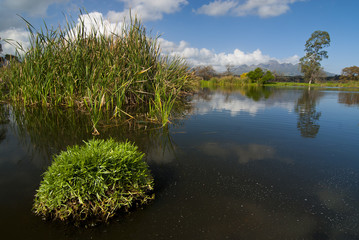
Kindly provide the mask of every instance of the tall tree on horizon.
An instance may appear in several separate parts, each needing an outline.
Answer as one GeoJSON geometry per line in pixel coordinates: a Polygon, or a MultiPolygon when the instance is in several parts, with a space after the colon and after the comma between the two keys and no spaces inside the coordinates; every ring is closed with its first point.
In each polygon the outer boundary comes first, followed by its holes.
{"type": "Polygon", "coordinates": [[[310,38],[306,41],[305,48],[305,52],[306,52],[305,56],[301,58],[299,63],[300,67],[305,79],[308,80],[309,84],[316,80],[320,76],[323,71],[320,63],[323,58],[328,58],[327,50],[323,50],[323,48],[330,46],[330,37],[327,31],[319,31],[319,30],[312,33],[310,38]]]}

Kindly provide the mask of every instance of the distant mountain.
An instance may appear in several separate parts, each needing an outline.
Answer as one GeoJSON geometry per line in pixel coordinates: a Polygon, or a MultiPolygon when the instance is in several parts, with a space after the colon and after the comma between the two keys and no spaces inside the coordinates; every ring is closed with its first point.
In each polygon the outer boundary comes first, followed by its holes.
{"type": "MultiPolygon", "coordinates": [[[[289,76],[297,76],[301,75],[299,64],[283,63],[279,63],[279,62],[275,60],[271,60],[267,63],[266,63],[255,65],[245,65],[235,66],[233,67],[231,72],[236,75],[239,75],[243,73],[251,71],[257,68],[258,67],[263,69],[264,70],[269,70],[278,74],[278,75],[289,76]]],[[[329,76],[334,76],[334,74],[328,72],[324,72],[329,76]]]]}

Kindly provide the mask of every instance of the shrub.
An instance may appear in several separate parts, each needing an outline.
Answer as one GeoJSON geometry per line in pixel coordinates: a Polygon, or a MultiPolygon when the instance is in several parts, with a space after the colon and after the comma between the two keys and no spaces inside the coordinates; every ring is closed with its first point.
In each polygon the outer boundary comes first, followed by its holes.
{"type": "Polygon", "coordinates": [[[154,195],[150,193],[153,188],[153,179],[143,158],[144,154],[137,150],[136,146],[128,142],[120,143],[114,141],[112,138],[108,140],[91,140],[87,142],[82,146],[75,145],[55,156],[52,164],[45,173],[39,188],[36,193],[33,208],[35,214],[48,218],[64,220],[73,220],[77,222],[90,219],[95,219],[105,221],[116,214],[120,209],[126,211],[135,203],[143,204],[154,198],[154,195]]]}
{"type": "Polygon", "coordinates": [[[258,84],[264,84],[268,82],[269,81],[273,80],[275,78],[271,72],[269,70],[265,72],[260,68],[256,68],[255,70],[248,72],[248,74],[247,75],[250,80],[251,81],[258,84]]]}

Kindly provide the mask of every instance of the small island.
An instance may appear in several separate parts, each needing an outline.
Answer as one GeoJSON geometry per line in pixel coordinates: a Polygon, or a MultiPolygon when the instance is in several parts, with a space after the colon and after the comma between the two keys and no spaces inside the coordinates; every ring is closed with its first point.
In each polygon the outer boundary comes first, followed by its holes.
{"type": "Polygon", "coordinates": [[[120,211],[127,211],[136,204],[140,205],[147,203],[154,198],[153,189],[153,179],[146,163],[143,159],[144,154],[139,151],[135,145],[129,142],[119,143],[112,139],[107,140],[91,140],[87,142],[82,146],[75,145],[55,156],[52,164],[44,174],[43,179],[36,194],[33,207],[35,214],[42,216],[46,219],[59,219],[65,221],[81,222],[87,220],[106,221],[120,211]]]}

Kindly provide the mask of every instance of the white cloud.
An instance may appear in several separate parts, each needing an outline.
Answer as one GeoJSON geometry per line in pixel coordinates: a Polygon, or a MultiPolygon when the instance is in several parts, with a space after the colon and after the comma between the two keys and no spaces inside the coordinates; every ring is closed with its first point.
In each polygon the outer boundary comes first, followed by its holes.
{"type": "Polygon", "coordinates": [[[278,16],[287,12],[290,8],[290,4],[304,0],[246,0],[246,2],[242,4],[243,1],[237,0],[226,1],[220,0],[216,0],[208,4],[202,6],[196,10],[197,13],[202,14],[213,16],[218,16],[227,14],[236,16],[257,15],[264,18],[278,16]]]}
{"type": "Polygon", "coordinates": [[[290,63],[295,64],[299,63],[300,57],[297,55],[293,55],[293,56],[280,60],[277,61],[280,63],[290,63]]]}
{"type": "Polygon", "coordinates": [[[76,27],[81,27],[81,24],[84,24],[85,28],[85,31],[87,35],[91,33],[94,30],[99,33],[105,34],[108,35],[113,33],[116,34],[121,34],[122,30],[123,23],[122,22],[114,23],[104,18],[102,13],[96,12],[91,12],[91,13],[80,15],[77,21],[78,22],[76,27]]]}
{"type": "Polygon", "coordinates": [[[174,43],[161,38],[160,37],[159,41],[162,51],[166,54],[173,56],[179,56],[185,58],[188,62],[190,64],[194,66],[207,65],[211,65],[217,71],[223,71],[227,68],[224,67],[229,64],[234,66],[246,64],[247,65],[256,65],[262,63],[266,63],[271,60],[275,60],[281,63],[298,63],[299,58],[297,55],[281,60],[265,55],[258,49],[250,53],[246,53],[236,48],[232,53],[215,53],[215,51],[204,48],[200,49],[196,48],[192,48],[187,42],[181,41],[178,45],[174,43]]]}
{"type": "MultiPolygon", "coordinates": [[[[2,39],[3,40],[7,39],[14,44],[17,45],[16,41],[17,42],[22,45],[23,49],[28,49],[30,45],[29,40],[29,36],[27,31],[21,28],[12,28],[2,31],[0,31],[0,35],[2,39]]],[[[15,47],[3,41],[3,53],[6,54],[14,54],[15,52],[15,47]]]]}
{"type": "MultiPolygon", "coordinates": [[[[0,14],[1,18],[0,23],[0,30],[1,34],[0,37],[5,38],[9,38],[3,34],[9,35],[11,33],[12,37],[16,40],[20,41],[24,39],[24,30],[19,30],[27,25],[24,22],[17,14],[28,17],[45,17],[47,10],[50,5],[56,4],[60,4],[69,2],[71,0],[0,0],[0,14]],[[19,36],[15,36],[13,32],[17,32],[21,33],[19,36]]],[[[11,47],[7,46],[7,50],[11,47]]]]}
{"type": "MultiPolygon", "coordinates": [[[[90,12],[92,13],[81,15],[78,17],[76,28],[80,27],[83,22],[85,27],[85,31],[87,35],[91,33],[94,28],[97,32],[102,33],[109,34],[113,33],[117,34],[121,34],[122,30],[122,23],[112,23],[108,20],[104,19],[102,13],[96,12],[90,12]]],[[[30,46],[29,39],[29,35],[28,31],[22,28],[11,28],[0,32],[0,36],[3,40],[10,39],[14,43],[19,42],[23,47],[26,51],[30,46]]],[[[3,42],[3,53],[15,54],[15,47],[7,43],[3,42]]],[[[78,31],[75,29],[73,29],[72,33],[76,33],[78,31]]],[[[73,37],[72,35],[68,37],[73,37]]]]}
{"type": "Polygon", "coordinates": [[[0,3],[1,7],[22,12],[25,12],[33,16],[43,16],[45,15],[48,8],[51,4],[58,3],[65,3],[69,1],[70,0],[4,0],[0,3]]]}
{"type": "Polygon", "coordinates": [[[217,0],[215,1],[210,3],[206,5],[204,5],[197,10],[197,13],[202,14],[213,16],[225,15],[225,14],[238,5],[238,2],[234,1],[223,1],[217,0]]]}
{"type": "Polygon", "coordinates": [[[107,17],[110,21],[114,22],[118,22],[123,21],[124,18],[128,16],[130,8],[132,13],[132,14],[136,14],[143,21],[150,21],[162,19],[163,14],[170,14],[179,11],[184,5],[188,4],[188,0],[150,0],[152,1],[144,0],[117,0],[124,3],[125,7],[124,11],[120,12],[110,11],[108,12],[107,17]]]}

